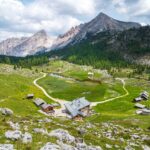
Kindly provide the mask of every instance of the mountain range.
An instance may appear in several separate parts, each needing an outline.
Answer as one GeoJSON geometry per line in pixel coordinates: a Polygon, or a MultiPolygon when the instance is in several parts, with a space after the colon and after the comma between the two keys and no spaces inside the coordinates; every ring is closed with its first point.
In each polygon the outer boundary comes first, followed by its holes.
{"type": "Polygon", "coordinates": [[[66,33],[57,37],[56,39],[50,38],[44,30],[42,30],[36,33],[32,36],[31,37],[13,38],[8,39],[1,42],[0,43],[0,55],[17,56],[25,57],[25,56],[29,55],[33,55],[46,52],[48,51],[62,49],[66,47],[71,46],[78,44],[87,39],[89,35],[94,36],[99,35],[99,34],[104,32],[109,31],[112,33],[116,33],[125,31],[133,28],[136,29],[140,28],[142,26],[138,23],[132,22],[127,22],[119,21],[110,17],[103,13],[101,13],[93,19],[91,21],[84,24],[80,24],[79,26],[73,27],[66,33]]]}

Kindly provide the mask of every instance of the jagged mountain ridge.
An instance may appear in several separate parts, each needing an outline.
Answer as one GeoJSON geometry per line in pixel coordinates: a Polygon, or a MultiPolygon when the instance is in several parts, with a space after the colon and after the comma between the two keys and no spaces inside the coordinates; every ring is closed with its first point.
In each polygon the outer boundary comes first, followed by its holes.
{"type": "Polygon", "coordinates": [[[53,39],[49,38],[47,34],[44,30],[40,30],[40,31],[36,33],[32,36],[27,38],[19,38],[21,39],[12,38],[8,40],[2,41],[0,44],[0,54],[3,55],[15,56],[19,56],[23,57],[29,55],[33,55],[41,51],[45,51],[46,49],[52,45],[52,43],[53,39]]]}
{"type": "Polygon", "coordinates": [[[144,27],[137,28],[133,28],[126,30],[118,32],[119,31],[111,31],[109,30],[98,33],[96,35],[90,34],[87,35],[87,39],[81,40],[83,41],[79,43],[74,45],[71,45],[62,49],[55,51],[51,51],[50,54],[51,57],[59,57],[71,62],[80,64],[95,65],[95,67],[98,67],[101,63],[101,66],[105,62],[111,62],[111,65],[128,63],[133,64],[133,63],[145,65],[150,66],[150,26],[142,26],[144,27]]]}
{"type": "Polygon", "coordinates": [[[28,38],[23,37],[25,38],[10,38],[1,42],[0,45],[0,53],[3,55],[9,55],[12,51],[12,49],[26,40],[28,38]]]}
{"type": "Polygon", "coordinates": [[[32,36],[27,38],[22,38],[14,40],[14,38],[0,42],[0,54],[2,55],[17,56],[21,56],[23,57],[28,55],[32,55],[45,52],[46,51],[61,49],[67,46],[76,44],[85,39],[86,39],[88,34],[90,34],[94,35],[104,31],[110,30],[111,31],[123,31],[134,27],[135,28],[139,28],[141,25],[139,23],[129,22],[124,22],[116,20],[110,17],[103,13],[100,13],[98,16],[89,22],[72,28],[69,31],[55,39],[50,38],[44,30],[42,30],[38,32],[32,36]]]}
{"type": "Polygon", "coordinates": [[[50,39],[45,31],[46,30],[42,30],[38,32],[37,33],[30,37],[22,43],[16,46],[12,51],[11,55],[20,56],[34,55],[35,54],[46,49],[51,46],[52,42],[52,40],[50,39]]]}
{"type": "Polygon", "coordinates": [[[67,33],[72,33],[70,34],[65,34],[57,39],[59,41],[57,45],[56,43],[54,47],[53,45],[53,49],[63,48],[64,47],[69,44],[71,44],[72,45],[77,43],[84,39],[86,39],[88,33],[89,34],[96,34],[100,32],[106,31],[107,30],[111,30],[120,31],[127,30],[134,27],[135,28],[139,28],[141,25],[139,23],[131,22],[124,22],[116,20],[110,17],[103,13],[100,13],[98,16],[89,22],[84,24],[82,24],[73,29],[72,29],[67,33]]]}

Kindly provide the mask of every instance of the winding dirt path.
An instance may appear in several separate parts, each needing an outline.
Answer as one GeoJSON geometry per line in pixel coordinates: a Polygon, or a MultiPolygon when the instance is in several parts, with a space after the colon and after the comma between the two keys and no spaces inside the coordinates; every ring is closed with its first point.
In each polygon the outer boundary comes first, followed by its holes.
{"type": "Polygon", "coordinates": [[[45,95],[45,96],[54,101],[60,104],[63,109],[64,107],[64,103],[68,102],[68,101],[56,98],[54,98],[47,93],[45,89],[38,84],[37,81],[41,79],[46,77],[47,74],[42,72],[40,72],[44,75],[34,80],[33,83],[35,86],[42,90],[42,91],[45,95]]]}
{"type": "MultiPolygon", "coordinates": [[[[37,81],[41,79],[46,77],[47,74],[42,72],[40,73],[44,74],[42,76],[38,78],[33,81],[33,84],[42,91],[45,95],[45,96],[54,101],[60,104],[61,106],[61,108],[57,109],[55,109],[55,112],[53,116],[56,117],[67,117],[67,114],[62,112],[62,110],[66,109],[65,108],[64,104],[68,102],[69,101],[67,101],[60,99],[54,98],[48,94],[44,88],[39,85],[38,85],[37,81]]],[[[47,114],[42,112],[42,111],[39,110],[40,113],[47,115],[47,114]]]]}
{"type": "Polygon", "coordinates": [[[123,89],[125,92],[125,94],[117,97],[112,98],[99,102],[92,102],[91,105],[92,107],[98,105],[96,104],[101,104],[115,100],[119,98],[121,98],[125,97],[129,95],[129,92],[126,88],[126,84],[125,80],[120,78],[116,78],[116,80],[120,80],[121,81],[123,85],[123,89]]]}
{"type": "MultiPolygon", "coordinates": [[[[59,110],[63,110],[65,108],[64,105],[64,104],[68,102],[68,101],[56,98],[54,98],[48,94],[44,88],[37,84],[37,81],[41,79],[46,77],[47,74],[42,72],[40,72],[44,75],[34,80],[33,83],[35,86],[42,90],[42,91],[45,95],[45,96],[54,101],[59,103],[61,105],[61,109],[59,110]]],[[[125,80],[120,78],[116,78],[116,80],[120,80],[121,81],[123,85],[123,89],[125,92],[125,94],[120,96],[108,99],[103,101],[97,102],[91,102],[91,107],[98,105],[96,104],[101,104],[116,100],[116,99],[125,97],[129,95],[129,93],[127,89],[126,88],[126,84],[125,80]]]]}

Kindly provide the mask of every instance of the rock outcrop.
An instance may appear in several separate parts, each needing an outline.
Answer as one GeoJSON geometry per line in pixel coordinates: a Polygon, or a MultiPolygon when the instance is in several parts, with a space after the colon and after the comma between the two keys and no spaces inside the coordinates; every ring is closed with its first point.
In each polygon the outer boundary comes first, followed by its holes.
{"type": "Polygon", "coordinates": [[[29,55],[33,55],[42,52],[42,53],[46,51],[48,47],[51,47],[53,40],[54,39],[51,39],[43,29],[32,36],[27,38],[12,38],[1,42],[0,45],[0,54],[3,55],[15,56],[19,56],[23,57],[29,55]]]}

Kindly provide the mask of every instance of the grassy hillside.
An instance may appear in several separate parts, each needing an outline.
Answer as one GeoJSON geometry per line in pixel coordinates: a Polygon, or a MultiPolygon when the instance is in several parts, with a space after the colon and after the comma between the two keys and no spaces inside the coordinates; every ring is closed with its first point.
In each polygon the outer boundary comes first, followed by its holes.
{"type": "MultiPolygon", "coordinates": [[[[43,93],[33,85],[33,80],[41,76],[40,72],[42,71],[48,73],[54,73],[61,76],[61,78],[49,76],[49,75],[42,79],[38,82],[51,96],[68,100],[84,96],[91,101],[102,101],[106,99],[124,94],[125,92],[120,81],[116,80],[108,74],[106,70],[93,69],[93,67],[81,66],[62,61],[50,61],[48,64],[36,67],[31,70],[27,69],[19,69],[15,70],[13,66],[0,64],[0,83],[1,87],[0,96],[0,107],[6,107],[11,109],[15,112],[13,116],[4,116],[0,114],[0,143],[9,143],[13,144],[16,150],[38,150],[48,142],[57,143],[57,138],[48,136],[47,134],[36,133],[32,130],[35,128],[41,128],[50,132],[55,129],[64,129],[77,138],[83,138],[86,144],[100,146],[105,150],[107,150],[106,144],[110,144],[113,150],[119,149],[124,150],[129,144],[129,142],[135,144],[132,148],[136,150],[141,150],[143,145],[150,145],[149,140],[142,140],[143,137],[150,137],[149,130],[149,124],[150,116],[143,116],[135,114],[136,110],[132,101],[132,99],[138,96],[141,91],[145,90],[150,93],[150,84],[145,73],[141,78],[126,78],[126,87],[129,92],[129,95],[123,98],[116,99],[112,101],[94,106],[95,113],[91,116],[84,118],[83,122],[78,122],[65,118],[57,118],[50,116],[45,116],[39,113],[37,108],[32,101],[23,98],[29,93],[34,93],[36,97],[39,97],[50,103],[53,101],[47,99],[43,93]],[[20,129],[23,133],[26,131],[32,134],[33,139],[32,143],[24,144],[19,140],[13,141],[5,138],[5,132],[12,129],[8,123],[9,120],[20,125],[20,129]],[[94,74],[91,80],[88,80],[88,72],[93,72],[94,74]],[[84,134],[82,134],[78,131],[82,129],[86,130],[84,134]],[[136,134],[140,137],[136,140],[132,136],[136,134]],[[50,119],[50,122],[44,122],[45,117],[46,118],[50,119]],[[111,133],[111,138],[107,135],[111,133]]],[[[124,77],[123,71],[127,72],[127,69],[125,70],[121,70],[114,76],[124,77]]],[[[140,103],[150,106],[150,101],[144,101],[140,103]]],[[[132,70],[128,70],[128,71],[132,72],[132,70]]]]}
{"type": "Polygon", "coordinates": [[[74,81],[70,81],[62,79],[58,79],[54,77],[47,76],[45,79],[39,81],[38,83],[46,89],[50,95],[54,96],[52,97],[68,100],[72,100],[76,98],[82,97],[86,97],[89,100],[94,102],[95,101],[100,101],[119,95],[124,92],[121,89],[121,83],[115,82],[117,83],[109,83],[112,85],[108,86],[110,85],[103,83],[95,83],[87,81],[82,82],[74,81]]]}
{"type": "MultiPolygon", "coordinates": [[[[135,60],[140,60],[138,59],[144,56],[149,56],[150,56],[150,47],[149,43],[150,43],[149,37],[150,33],[150,26],[145,26],[147,27],[142,27],[137,29],[133,28],[133,29],[126,30],[122,32],[115,32],[109,31],[101,32],[95,35],[88,34],[86,39],[77,44],[73,45],[69,45],[69,46],[59,50],[48,52],[50,53],[46,55],[48,56],[58,56],[65,60],[82,65],[90,65],[95,67],[96,68],[100,68],[111,69],[111,67],[124,68],[128,67],[140,69],[143,66],[136,65],[135,60]]],[[[149,57],[145,60],[148,61],[149,57]]]]}
{"type": "MultiPolygon", "coordinates": [[[[92,67],[80,66],[61,61],[51,61],[48,65],[44,65],[41,69],[48,73],[47,77],[38,81],[38,83],[46,89],[48,93],[54,97],[67,100],[72,100],[79,97],[85,96],[90,102],[102,101],[125,94],[125,92],[122,87],[122,83],[119,81],[112,78],[114,77],[108,75],[105,71],[93,69],[92,67]],[[85,80],[88,79],[88,71],[94,72],[94,76],[92,79],[97,81],[98,80],[101,82],[99,83],[85,80]],[[62,78],[49,76],[49,73],[55,73],[62,76],[62,78]],[[70,80],[70,78],[73,79],[74,80],[70,80]]],[[[132,72],[132,69],[122,69],[115,73],[114,72],[115,77],[125,78],[126,86],[127,90],[129,91],[129,95],[125,97],[117,99],[111,102],[106,103],[97,105],[94,110],[101,115],[95,120],[102,121],[104,118],[104,121],[109,120],[132,117],[133,116],[139,118],[135,113],[136,109],[134,107],[135,103],[132,102],[133,99],[138,96],[143,91],[148,91],[150,94],[150,83],[147,79],[148,75],[144,74],[139,76],[135,75],[135,78],[127,78],[128,74],[127,72],[132,72]]],[[[150,107],[150,101],[144,101],[140,102],[148,107],[150,107]]],[[[146,116],[147,120],[145,123],[148,128],[149,116],[146,116]]],[[[142,122],[138,125],[142,126],[142,122]]]]}
{"type": "MultiPolygon", "coordinates": [[[[148,116],[139,116],[135,114],[136,108],[134,108],[135,103],[132,102],[133,99],[139,95],[139,93],[140,93],[145,90],[149,92],[150,92],[150,83],[145,81],[145,80],[130,79],[126,79],[127,86],[126,84],[126,86],[130,94],[127,96],[126,97],[117,99],[114,101],[100,105],[100,104],[95,107],[95,111],[100,112],[101,115],[107,116],[111,118],[111,119],[120,118],[129,118],[129,120],[135,119],[138,118],[139,120],[137,125],[142,126],[149,127],[149,121],[150,117],[148,116]],[[143,123],[142,119],[145,120],[143,123]]],[[[148,107],[150,107],[150,101],[142,101],[141,104],[145,105],[148,107]]]]}
{"type": "Polygon", "coordinates": [[[21,69],[15,70],[14,71],[13,66],[5,65],[0,65],[0,83],[1,87],[0,94],[0,106],[3,107],[7,107],[11,109],[18,115],[22,115],[26,116],[27,115],[38,115],[37,111],[38,109],[33,103],[32,101],[26,99],[26,95],[32,93],[34,93],[36,98],[37,97],[42,98],[46,101],[50,103],[53,102],[47,98],[38,88],[33,85],[33,80],[39,76],[41,76],[40,73],[37,73],[34,71],[26,69],[21,69]]]}

